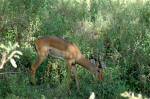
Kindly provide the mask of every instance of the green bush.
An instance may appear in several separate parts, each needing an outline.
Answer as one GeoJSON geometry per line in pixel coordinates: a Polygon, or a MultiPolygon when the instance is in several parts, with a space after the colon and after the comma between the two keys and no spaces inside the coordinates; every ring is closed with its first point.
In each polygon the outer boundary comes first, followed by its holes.
{"type": "Polygon", "coordinates": [[[127,92],[140,93],[144,97],[149,97],[150,87],[150,47],[150,3],[149,1],[135,0],[124,0],[126,1],[118,0],[61,0],[12,0],[14,1],[4,0],[0,2],[0,43],[5,45],[9,41],[13,43],[17,42],[21,46],[17,49],[23,53],[20,59],[15,61],[18,65],[18,69],[13,69],[8,62],[5,69],[0,70],[0,93],[0,98],[31,98],[35,99],[48,98],[84,98],[88,98],[93,91],[97,99],[122,98],[121,93],[127,92]],[[99,83],[87,70],[78,65],[77,68],[81,88],[78,92],[73,74],[71,78],[71,96],[68,96],[67,83],[67,71],[66,62],[48,57],[38,68],[36,72],[36,82],[40,84],[32,87],[29,85],[30,67],[36,59],[37,55],[33,47],[33,41],[38,37],[44,35],[54,35],[62,38],[66,40],[71,41],[77,45],[85,57],[88,59],[92,56],[97,57],[97,49],[101,49],[101,59],[103,64],[104,60],[105,52],[107,52],[107,65],[103,74],[103,82],[99,83]],[[21,74],[3,74],[4,72],[21,72],[21,74]]]}

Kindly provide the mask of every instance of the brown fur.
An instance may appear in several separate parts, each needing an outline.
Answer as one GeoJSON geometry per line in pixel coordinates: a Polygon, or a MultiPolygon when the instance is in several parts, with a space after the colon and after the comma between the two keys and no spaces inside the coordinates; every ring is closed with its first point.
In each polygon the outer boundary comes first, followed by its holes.
{"type": "MultiPolygon", "coordinates": [[[[100,77],[98,76],[101,76],[99,72],[97,72],[98,68],[95,66],[84,57],[81,53],[77,46],[71,42],[63,40],[63,39],[53,36],[42,36],[44,37],[37,38],[34,42],[37,50],[38,56],[37,60],[32,64],[31,69],[31,76],[30,80],[32,84],[34,83],[34,79],[35,73],[37,68],[47,56],[49,54],[53,56],[60,57],[65,60],[66,60],[68,69],[68,88],[70,92],[70,81],[71,69],[71,65],[76,64],[78,64],[82,66],[95,75],[99,80],[100,77]]],[[[78,90],[79,89],[79,85],[77,77],[76,67],[74,65],[73,67],[73,73],[74,73],[77,86],[78,90]]]]}

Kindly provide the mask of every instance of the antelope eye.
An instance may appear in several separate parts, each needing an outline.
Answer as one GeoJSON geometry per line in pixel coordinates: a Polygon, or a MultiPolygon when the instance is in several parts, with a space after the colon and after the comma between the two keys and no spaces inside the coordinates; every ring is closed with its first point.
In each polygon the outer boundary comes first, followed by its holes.
{"type": "Polygon", "coordinates": [[[98,73],[100,73],[100,70],[97,70],[98,73]]]}

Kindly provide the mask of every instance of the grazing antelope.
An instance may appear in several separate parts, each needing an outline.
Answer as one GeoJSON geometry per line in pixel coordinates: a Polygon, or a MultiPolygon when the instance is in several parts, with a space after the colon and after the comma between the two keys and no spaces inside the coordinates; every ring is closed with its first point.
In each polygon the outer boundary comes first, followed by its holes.
{"type": "Polygon", "coordinates": [[[92,61],[91,62],[86,59],[81,53],[77,46],[71,42],[63,40],[63,39],[53,36],[44,36],[39,38],[38,38],[34,41],[38,56],[37,60],[32,64],[31,69],[31,76],[30,80],[31,84],[34,84],[34,79],[35,73],[37,68],[48,55],[48,54],[53,57],[61,59],[66,61],[67,65],[68,72],[67,76],[68,86],[69,92],[70,90],[70,84],[71,68],[73,69],[73,72],[75,76],[76,86],[77,84],[77,89],[79,89],[79,85],[78,81],[76,68],[75,64],[78,64],[85,68],[92,73],[93,73],[96,78],[98,78],[99,81],[102,82],[102,71],[105,66],[105,64],[102,66],[99,60],[92,59],[92,61]]]}

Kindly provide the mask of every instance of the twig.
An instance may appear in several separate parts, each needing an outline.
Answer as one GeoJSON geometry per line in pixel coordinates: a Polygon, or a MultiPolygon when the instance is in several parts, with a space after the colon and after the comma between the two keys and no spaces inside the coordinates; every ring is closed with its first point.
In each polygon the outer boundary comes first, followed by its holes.
{"type": "Polygon", "coordinates": [[[5,73],[0,73],[0,75],[9,74],[18,74],[23,72],[3,72],[5,73]]]}
{"type": "MultiPolygon", "coordinates": [[[[5,51],[4,53],[3,51],[2,56],[0,67],[1,70],[4,66],[5,64],[5,63],[9,61],[11,59],[12,59],[15,54],[23,55],[22,54],[20,51],[13,51],[9,56],[8,55],[5,51]],[[8,58],[6,57],[8,56],[8,58]]],[[[14,66],[13,63],[12,65],[14,66]]]]}
{"type": "Polygon", "coordinates": [[[1,70],[6,62],[6,57],[7,55],[4,51],[2,54],[1,65],[0,63],[0,68],[1,70]]]}
{"type": "Polygon", "coordinates": [[[13,51],[7,59],[8,62],[16,53],[20,55],[22,55],[22,53],[18,51],[13,51]]]}

